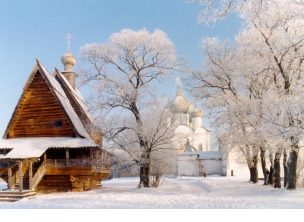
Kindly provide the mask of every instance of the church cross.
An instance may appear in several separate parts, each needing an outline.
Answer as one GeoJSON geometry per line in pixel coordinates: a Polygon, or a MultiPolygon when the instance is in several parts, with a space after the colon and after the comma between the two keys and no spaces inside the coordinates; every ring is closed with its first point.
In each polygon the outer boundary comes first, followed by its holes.
{"type": "Polygon", "coordinates": [[[197,106],[197,97],[195,97],[195,108],[199,108],[197,106]]]}
{"type": "Polygon", "coordinates": [[[70,34],[69,32],[65,38],[66,40],[67,38],[68,52],[70,52],[70,39],[74,38],[70,35],[70,34]]]}
{"type": "Polygon", "coordinates": [[[181,87],[181,81],[180,77],[178,77],[176,78],[177,90],[177,96],[182,96],[181,87]]]}
{"type": "Polygon", "coordinates": [[[178,88],[180,88],[181,84],[181,80],[179,76],[178,78],[177,76],[176,81],[178,88]]]}

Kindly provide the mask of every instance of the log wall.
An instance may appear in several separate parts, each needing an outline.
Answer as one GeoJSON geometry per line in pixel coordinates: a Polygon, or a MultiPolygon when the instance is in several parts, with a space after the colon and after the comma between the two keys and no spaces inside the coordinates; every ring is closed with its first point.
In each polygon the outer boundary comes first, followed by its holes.
{"type": "Polygon", "coordinates": [[[93,189],[98,188],[101,183],[102,179],[109,177],[111,171],[106,171],[103,173],[92,173],[92,170],[88,168],[89,169],[81,168],[75,168],[71,168],[67,170],[47,169],[45,176],[43,178],[39,184],[36,189],[37,192],[42,193],[64,192],[69,191],[84,191],[93,189]]]}
{"type": "Polygon", "coordinates": [[[52,93],[44,79],[42,75],[38,71],[35,75],[27,90],[24,94],[17,108],[12,120],[10,127],[8,131],[8,138],[33,137],[74,137],[75,135],[72,128],[61,107],[52,93]]]}

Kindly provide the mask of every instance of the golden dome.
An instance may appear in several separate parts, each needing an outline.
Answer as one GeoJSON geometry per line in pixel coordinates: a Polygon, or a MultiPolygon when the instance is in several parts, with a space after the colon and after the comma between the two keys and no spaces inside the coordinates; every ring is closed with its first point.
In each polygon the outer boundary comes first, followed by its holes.
{"type": "Polygon", "coordinates": [[[197,104],[196,102],[195,106],[195,110],[194,108],[193,112],[190,113],[190,115],[192,118],[195,117],[202,117],[203,116],[203,112],[199,109],[198,110],[197,104]]]}
{"type": "Polygon", "coordinates": [[[175,98],[170,102],[170,108],[172,112],[179,113],[188,113],[192,110],[192,106],[188,100],[184,97],[179,87],[177,93],[177,94],[175,98]]]}

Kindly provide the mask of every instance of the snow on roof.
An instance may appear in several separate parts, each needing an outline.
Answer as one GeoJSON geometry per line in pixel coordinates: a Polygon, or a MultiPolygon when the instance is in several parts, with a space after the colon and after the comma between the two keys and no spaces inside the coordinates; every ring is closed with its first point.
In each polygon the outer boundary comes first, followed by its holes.
{"type": "Polygon", "coordinates": [[[200,152],[199,157],[199,159],[220,159],[222,158],[221,153],[220,151],[206,151],[204,152],[200,152]]]}
{"type": "Polygon", "coordinates": [[[179,155],[197,155],[199,156],[198,159],[220,159],[222,158],[221,153],[220,151],[201,151],[197,152],[185,152],[179,155]]]}
{"type": "Polygon", "coordinates": [[[84,137],[88,139],[90,139],[90,137],[84,127],[81,121],[78,116],[74,110],[67,97],[64,91],[58,82],[53,75],[52,75],[45,69],[41,63],[39,63],[39,64],[42,69],[42,70],[49,81],[55,92],[61,103],[68,115],[74,126],[79,134],[84,137]]]}
{"type": "Polygon", "coordinates": [[[57,69],[58,73],[65,82],[66,84],[67,85],[74,96],[74,97],[82,108],[91,122],[93,122],[93,118],[91,114],[87,105],[86,105],[82,96],[78,89],[74,89],[68,81],[59,70],[58,71],[57,69]]]}
{"type": "Polygon", "coordinates": [[[49,148],[73,148],[94,147],[98,147],[95,143],[90,140],[81,138],[69,137],[37,137],[35,138],[26,138],[6,139],[0,140],[0,149],[6,148],[13,149],[9,153],[4,156],[0,154],[0,159],[23,159],[39,157],[49,148]]]}

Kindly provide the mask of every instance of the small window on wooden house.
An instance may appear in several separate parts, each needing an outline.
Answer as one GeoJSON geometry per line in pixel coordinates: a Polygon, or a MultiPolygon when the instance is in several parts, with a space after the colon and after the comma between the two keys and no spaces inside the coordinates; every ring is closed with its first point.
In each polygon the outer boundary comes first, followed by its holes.
{"type": "Polygon", "coordinates": [[[58,127],[62,127],[63,126],[63,122],[60,120],[56,121],[55,122],[55,126],[58,127]]]}

